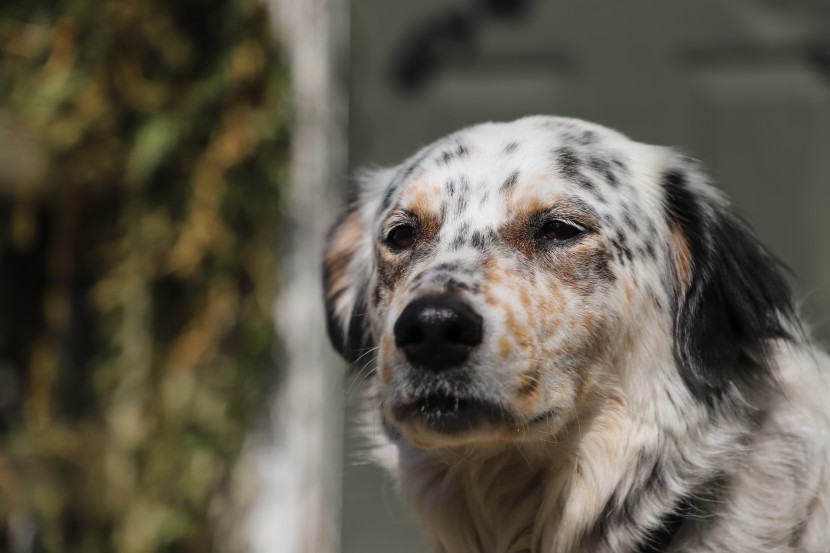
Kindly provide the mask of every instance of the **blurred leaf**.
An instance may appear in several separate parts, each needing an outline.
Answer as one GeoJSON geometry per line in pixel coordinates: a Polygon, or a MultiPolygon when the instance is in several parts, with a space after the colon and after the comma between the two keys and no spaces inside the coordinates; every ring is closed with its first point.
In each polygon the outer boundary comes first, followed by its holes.
{"type": "Polygon", "coordinates": [[[159,167],[171,153],[173,147],[178,139],[178,128],[174,119],[165,115],[159,115],[150,119],[140,127],[137,133],[126,163],[126,180],[129,185],[138,185],[144,183],[159,167]]]}

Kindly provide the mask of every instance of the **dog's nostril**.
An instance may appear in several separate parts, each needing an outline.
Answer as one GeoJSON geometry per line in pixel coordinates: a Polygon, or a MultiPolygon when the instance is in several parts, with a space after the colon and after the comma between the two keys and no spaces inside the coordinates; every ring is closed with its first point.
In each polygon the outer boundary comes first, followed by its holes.
{"type": "Polygon", "coordinates": [[[446,329],[445,335],[446,339],[452,342],[474,346],[481,342],[481,327],[480,318],[478,324],[467,324],[466,320],[463,324],[455,323],[449,324],[446,329]]]}
{"type": "Polygon", "coordinates": [[[406,307],[396,322],[394,328],[396,346],[402,350],[412,365],[432,370],[442,370],[461,365],[467,358],[472,348],[482,341],[482,319],[471,307],[459,299],[448,295],[440,295],[416,299],[406,307]]]}
{"type": "Polygon", "coordinates": [[[399,347],[403,347],[420,343],[425,339],[424,334],[420,327],[412,322],[409,324],[395,325],[395,331],[396,345],[399,347]]]}

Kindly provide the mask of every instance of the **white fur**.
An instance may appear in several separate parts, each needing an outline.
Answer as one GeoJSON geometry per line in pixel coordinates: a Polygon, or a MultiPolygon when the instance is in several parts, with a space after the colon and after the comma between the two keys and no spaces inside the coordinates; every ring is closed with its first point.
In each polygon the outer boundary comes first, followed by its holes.
{"type": "MultiPolygon", "coordinates": [[[[348,255],[348,271],[328,278],[328,300],[334,315],[335,341],[348,337],[351,325],[365,324],[363,347],[377,347],[367,385],[367,424],[377,460],[397,477],[402,495],[418,516],[437,551],[505,553],[619,552],[641,550],[676,509],[687,508],[665,545],[671,552],[830,552],[828,405],[830,359],[803,339],[796,322],[782,320],[793,339],[770,339],[743,353],[770,370],[770,385],[729,376],[720,388],[724,401],[715,401],[689,383],[697,377],[678,352],[677,314],[685,293],[701,271],[716,271],[689,246],[702,237],[677,235],[684,223],[671,213],[667,172],[678,167],[685,179],[682,192],[696,199],[702,218],[717,222],[730,207],[695,164],[666,149],[637,143],[609,129],[574,119],[533,117],[510,123],[473,126],[425,148],[399,166],[365,175],[352,208],[362,229],[359,242],[346,252],[334,230],[327,266],[348,255]],[[472,431],[446,435],[420,422],[395,420],[393,405],[418,390],[420,375],[392,345],[395,320],[413,299],[444,290],[461,281],[461,295],[485,320],[485,336],[468,363],[472,375],[469,393],[500,403],[518,423],[514,425],[483,424],[472,431]],[[506,231],[526,206],[536,203],[582,217],[579,206],[585,206],[602,220],[575,245],[521,255],[515,247],[535,248],[506,231]],[[443,214],[439,229],[423,253],[402,265],[401,277],[372,299],[385,263],[404,263],[383,250],[383,238],[396,223],[394,213],[404,208],[443,214]],[[539,394],[519,397],[520,384],[534,378],[539,394]],[[511,193],[498,192],[514,170],[519,176],[511,193]],[[489,235],[486,246],[455,238],[489,235]],[[570,171],[568,152],[574,154],[579,171],[570,171]],[[597,261],[610,252],[609,272],[597,261]],[[362,289],[368,305],[355,306],[362,289]],[[461,269],[437,271],[444,262],[461,269]],[[334,281],[349,285],[335,294],[334,281]]],[[[697,341],[691,350],[707,349],[697,341]]]]}

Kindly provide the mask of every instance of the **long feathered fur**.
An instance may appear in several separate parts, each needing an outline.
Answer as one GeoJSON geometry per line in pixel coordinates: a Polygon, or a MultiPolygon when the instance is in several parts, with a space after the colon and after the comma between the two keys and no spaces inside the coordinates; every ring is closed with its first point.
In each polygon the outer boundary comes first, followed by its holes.
{"type": "Polygon", "coordinates": [[[509,123],[472,126],[426,147],[398,167],[365,174],[347,211],[332,231],[324,266],[325,300],[332,344],[350,362],[370,351],[372,375],[365,384],[377,460],[397,476],[401,493],[417,514],[437,551],[449,553],[688,552],[816,553],[830,551],[827,356],[808,342],[778,263],[736,215],[696,162],[667,149],[637,143],[607,128],[574,119],[535,116],[509,123]],[[484,336],[464,365],[438,373],[413,366],[395,339],[394,322],[414,299],[450,291],[482,316],[484,336]],[[470,408],[463,431],[442,431],[430,421],[455,414],[460,405],[487,405],[489,410],[470,408]],[[549,220],[563,221],[579,231],[574,238],[552,242],[538,238],[549,220]],[[404,251],[388,245],[390,233],[402,220],[415,229],[414,244],[404,251]],[[400,417],[414,401],[433,417],[400,417]]]}

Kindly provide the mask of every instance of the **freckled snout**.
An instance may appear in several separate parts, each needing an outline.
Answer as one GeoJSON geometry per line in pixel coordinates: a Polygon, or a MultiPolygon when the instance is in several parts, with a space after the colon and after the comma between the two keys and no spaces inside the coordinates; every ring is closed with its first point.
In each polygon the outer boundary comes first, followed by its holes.
{"type": "Polygon", "coordinates": [[[407,360],[414,366],[433,371],[441,371],[459,366],[465,362],[471,350],[482,341],[482,317],[467,304],[458,298],[447,295],[439,295],[416,299],[405,308],[394,325],[395,344],[403,352],[407,360]]]}

